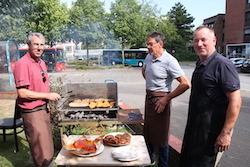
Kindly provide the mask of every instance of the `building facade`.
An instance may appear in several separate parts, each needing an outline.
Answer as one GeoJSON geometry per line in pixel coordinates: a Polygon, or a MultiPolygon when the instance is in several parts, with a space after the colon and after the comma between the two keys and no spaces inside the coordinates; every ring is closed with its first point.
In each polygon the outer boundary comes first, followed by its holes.
{"type": "Polygon", "coordinates": [[[211,18],[204,19],[203,25],[206,25],[213,28],[215,32],[216,38],[217,36],[217,41],[216,48],[219,53],[223,53],[224,51],[224,35],[225,19],[225,14],[218,14],[218,15],[210,17],[211,18]]]}
{"type": "Polygon", "coordinates": [[[209,18],[204,19],[203,24],[214,28],[217,39],[217,43],[216,47],[218,51],[218,52],[223,53],[226,55],[230,55],[234,50],[238,53],[236,54],[243,57],[250,57],[244,53],[247,49],[250,49],[250,48],[247,48],[248,45],[241,46],[240,44],[245,43],[250,43],[250,0],[226,0],[226,7],[225,5],[226,13],[224,14],[219,14],[209,18]],[[229,43],[231,48],[226,48],[229,43]],[[236,44],[234,48],[232,44],[236,44]]]}

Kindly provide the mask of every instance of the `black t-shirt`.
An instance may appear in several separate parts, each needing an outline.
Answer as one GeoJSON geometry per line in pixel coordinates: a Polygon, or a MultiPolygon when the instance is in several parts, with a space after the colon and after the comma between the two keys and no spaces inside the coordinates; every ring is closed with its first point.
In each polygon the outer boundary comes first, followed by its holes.
{"type": "Polygon", "coordinates": [[[225,57],[215,51],[205,62],[201,64],[199,60],[197,62],[197,70],[199,70],[199,68],[205,68],[202,79],[202,84],[204,88],[207,95],[213,100],[217,103],[228,103],[228,100],[225,94],[227,92],[232,92],[236,90],[240,89],[240,82],[237,70],[231,61],[225,57]]]}

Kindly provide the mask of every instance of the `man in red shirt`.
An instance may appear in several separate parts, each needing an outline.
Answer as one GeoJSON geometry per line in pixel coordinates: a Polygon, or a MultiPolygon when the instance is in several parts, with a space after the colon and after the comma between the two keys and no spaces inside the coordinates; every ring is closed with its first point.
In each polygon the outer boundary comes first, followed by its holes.
{"type": "Polygon", "coordinates": [[[38,33],[32,33],[28,35],[27,45],[28,43],[29,48],[28,52],[18,61],[15,67],[14,74],[15,82],[18,96],[17,101],[22,113],[22,116],[24,124],[26,137],[29,143],[31,153],[36,167],[45,166],[53,166],[52,162],[53,158],[54,148],[52,136],[50,120],[50,114],[47,107],[48,100],[55,101],[61,99],[60,95],[56,93],[50,92],[49,82],[49,78],[47,72],[46,66],[44,61],[40,58],[43,52],[45,44],[45,38],[42,34],[38,33]]]}

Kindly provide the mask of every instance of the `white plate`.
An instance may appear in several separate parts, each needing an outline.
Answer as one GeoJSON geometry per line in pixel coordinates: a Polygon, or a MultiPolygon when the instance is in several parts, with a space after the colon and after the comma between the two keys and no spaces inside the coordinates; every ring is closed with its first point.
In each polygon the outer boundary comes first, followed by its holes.
{"type": "MultiPolygon", "coordinates": [[[[125,133],[123,132],[114,132],[106,134],[103,138],[104,138],[108,135],[110,135],[117,136],[115,135],[119,134],[123,135],[125,133]]],[[[116,144],[108,143],[104,143],[104,144],[112,146],[117,146],[115,147],[120,146],[125,146],[131,143],[123,144],[116,144]]],[[[128,133],[129,134],[131,138],[130,139],[130,143],[132,140],[132,135],[128,133]]]]}
{"type": "Polygon", "coordinates": [[[132,161],[136,160],[141,157],[142,154],[141,149],[140,151],[137,147],[131,146],[123,146],[125,147],[120,147],[113,150],[112,152],[112,156],[116,159],[120,161],[132,161]]]}
{"type": "Polygon", "coordinates": [[[90,157],[95,156],[103,152],[104,150],[104,146],[105,145],[101,144],[99,150],[98,148],[97,152],[85,155],[78,155],[76,156],[85,157],[90,157]]]}

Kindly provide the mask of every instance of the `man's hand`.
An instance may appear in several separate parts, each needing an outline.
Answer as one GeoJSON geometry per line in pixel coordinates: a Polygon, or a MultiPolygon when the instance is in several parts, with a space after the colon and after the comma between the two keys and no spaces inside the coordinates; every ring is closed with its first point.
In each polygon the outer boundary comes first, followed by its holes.
{"type": "Polygon", "coordinates": [[[169,100],[168,95],[165,96],[160,98],[157,98],[155,105],[155,109],[158,114],[163,112],[166,106],[169,102],[170,98],[169,100]]]}
{"type": "Polygon", "coordinates": [[[57,101],[61,99],[60,95],[56,93],[53,92],[51,93],[46,94],[48,95],[47,98],[49,100],[53,101],[57,101]]]}
{"type": "Polygon", "coordinates": [[[217,138],[214,146],[218,149],[219,152],[225,151],[229,149],[231,142],[231,137],[230,133],[226,134],[228,133],[220,133],[220,134],[217,138]]]}

